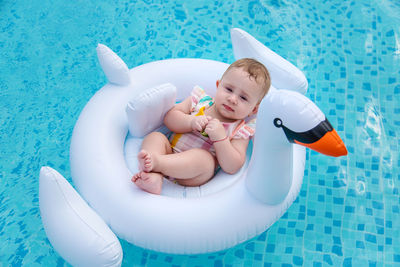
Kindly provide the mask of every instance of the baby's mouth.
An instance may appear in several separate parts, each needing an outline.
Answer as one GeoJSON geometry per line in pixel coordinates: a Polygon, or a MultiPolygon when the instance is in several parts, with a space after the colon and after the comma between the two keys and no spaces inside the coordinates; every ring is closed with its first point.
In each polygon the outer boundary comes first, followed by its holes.
{"type": "Polygon", "coordinates": [[[224,104],[223,103],[223,107],[227,110],[231,112],[235,111],[229,106],[224,104]]]}

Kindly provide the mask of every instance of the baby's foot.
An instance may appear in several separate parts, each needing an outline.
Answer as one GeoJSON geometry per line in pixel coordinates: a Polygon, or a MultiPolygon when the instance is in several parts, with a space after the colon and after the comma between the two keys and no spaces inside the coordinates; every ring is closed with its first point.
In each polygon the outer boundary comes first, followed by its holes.
{"type": "Polygon", "coordinates": [[[138,153],[139,169],[145,172],[150,172],[153,170],[154,166],[154,161],[151,155],[145,150],[142,150],[138,153]]]}
{"type": "Polygon", "coordinates": [[[145,191],[153,194],[157,194],[157,195],[161,194],[163,178],[162,174],[158,173],[151,173],[143,172],[143,171],[134,175],[131,180],[140,188],[145,191]]]}

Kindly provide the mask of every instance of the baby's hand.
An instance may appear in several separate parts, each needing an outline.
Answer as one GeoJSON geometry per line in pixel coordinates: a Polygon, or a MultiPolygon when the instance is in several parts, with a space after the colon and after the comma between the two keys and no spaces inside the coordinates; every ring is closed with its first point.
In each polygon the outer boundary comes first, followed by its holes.
{"type": "Polygon", "coordinates": [[[222,124],[218,119],[213,119],[209,121],[205,129],[205,131],[209,136],[212,141],[220,140],[226,137],[226,133],[225,129],[222,124]]]}
{"type": "Polygon", "coordinates": [[[201,116],[197,116],[193,117],[192,121],[191,122],[191,127],[193,131],[197,131],[201,132],[205,128],[208,123],[209,119],[212,119],[208,116],[202,115],[201,116]]]}

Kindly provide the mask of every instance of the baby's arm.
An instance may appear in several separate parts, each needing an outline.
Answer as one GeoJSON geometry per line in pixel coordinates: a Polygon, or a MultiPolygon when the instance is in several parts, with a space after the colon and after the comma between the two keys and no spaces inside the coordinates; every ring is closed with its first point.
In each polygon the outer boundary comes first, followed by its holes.
{"type": "Polygon", "coordinates": [[[227,173],[232,174],[236,173],[243,165],[245,161],[246,157],[246,152],[249,141],[248,139],[234,139],[230,140],[228,139],[214,143],[214,147],[216,151],[217,160],[222,169],[227,173]]]}
{"type": "Polygon", "coordinates": [[[201,131],[204,129],[208,122],[207,116],[198,116],[190,115],[191,105],[191,97],[187,97],[183,102],[177,104],[169,111],[167,113],[164,118],[164,124],[172,131],[176,133],[184,133],[194,131],[194,130],[201,131]]]}
{"type": "Polygon", "coordinates": [[[243,165],[245,161],[246,156],[246,152],[249,140],[247,139],[234,139],[230,140],[226,135],[226,131],[220,121],[216,119],[212,119],[208,124],[205,130],[210,137],[213,142],[214,140],[214,147],[216,151],[217,160],[222,169],[229,174],[233,174],[237,172],[243,165]]]}

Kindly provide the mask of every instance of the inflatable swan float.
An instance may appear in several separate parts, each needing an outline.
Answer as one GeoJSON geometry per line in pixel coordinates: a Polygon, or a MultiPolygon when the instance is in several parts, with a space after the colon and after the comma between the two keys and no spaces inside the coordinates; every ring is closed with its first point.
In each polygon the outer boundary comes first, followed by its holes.
{"type": "Polygon", "coordinates": [[[298,195],[303,178],[305,159],[305,146],[328,155],[339,156],[347,154],[345,146],[322,112],[304,95],[308,84],[301,71],[263,45],[247,33],[239,29],[232,29],[231,34],[235,58],[253,57],[265,64],[270,71],[273,87],[260,105],[257,117],[256,133],[253,147],[249,146],[247,162],[237,174],[229,175],[221,171],[208,183],[200,187],[189,188],[166,182],[161,195],[149,194],[136,187],[131,181],[132,174],[138,171],[136,157],[143,135],[161,126],[163,114],[176,102],[186,98],[194,85],[200,85],[211,95],[215,89],[215,82],[229,65],[217,61],[198,59],[175,59],[152,62],[129,70],[123,61],[105,45],[99,45],[97,49],[99,60],[109,82],[93,96],[80,115],[73,132],[70,150],[71,174],[77,191],[56,171],[49,167],[42,167],[40,174],[39,198],[42,221],[49,240],[57,252],[73,266],[120,266],[122,261],[122,250],[117,236],[143,248],[169,253],[184,254],[206,253],[225,249],[247,240],[263,232],[282,216],[298,195]]]}

